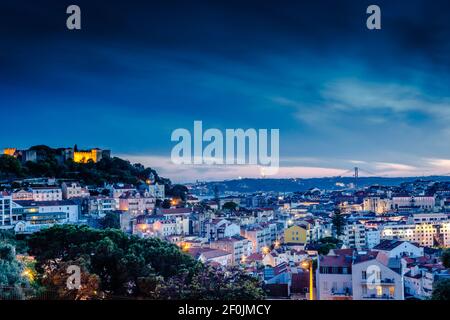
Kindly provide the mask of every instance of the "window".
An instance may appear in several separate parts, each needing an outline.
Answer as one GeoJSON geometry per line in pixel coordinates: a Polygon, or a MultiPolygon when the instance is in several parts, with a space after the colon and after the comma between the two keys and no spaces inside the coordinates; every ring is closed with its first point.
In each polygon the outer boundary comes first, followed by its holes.
{"type": "Polygon", "coordinates": [[[377,286],[376,288],[376,292],[377,296],[382,296],[382,286],[377,286]]]}
{"type": "Polygon", "coordinates": [[[393,297],[395,293],[395,287],[391,286],[393,287],[389,287],[389,293],[390,297],[393,297]]]}

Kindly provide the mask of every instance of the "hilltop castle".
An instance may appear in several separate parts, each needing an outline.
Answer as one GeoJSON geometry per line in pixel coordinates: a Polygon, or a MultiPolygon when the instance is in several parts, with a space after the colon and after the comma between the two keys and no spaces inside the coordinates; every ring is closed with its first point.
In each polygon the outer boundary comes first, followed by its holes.
{"type": "Polygon", "coordinates": [[[111,152],[110,150],[104,150],[97,148],[86,150],[78,150],[76,145],[72,148],[62,148],[52,149],[44,146],[40,146],[32,147],[26,150],[19,150],[15,148],[5,148],[3,152],[4,154],[15,157],[19,159],[24,163],[28,161],[36,162],[46,156],[42,151],[50,151],[55,157],[61,163],[67,160],[71,159],[75,162],[80,163],[87,163],[90,159],[95,163],[99,162],[103,158],[110,158],[111,152]]]}

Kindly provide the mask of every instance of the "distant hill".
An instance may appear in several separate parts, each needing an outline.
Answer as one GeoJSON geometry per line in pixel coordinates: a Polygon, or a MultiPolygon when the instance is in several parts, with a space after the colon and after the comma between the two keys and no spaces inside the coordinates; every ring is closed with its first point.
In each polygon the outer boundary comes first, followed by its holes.
{"type": "Polygon", "coordinates": [[[358,188],[367,187],[373,185],[398,186],[402,183],[407,182],[412,182],[418,180],[443,181],[450,181],[450,177],[446,176],[429,176],[425,177],[395,177],[391,178],[385,177],[361,177],[356,180],[352,177],[338,177],[310,178],[304,179],[300,178],[286,179],[271,179],[267,178],[261,179],[241,179],[221,181],[209,182],[204,183],[205,188],[209,190],[212,195],[215,186],[218,186],[221,193],[228,191],[229,192],[251,193],[256,192],[267,192],[271,191],[276,192],[299,192],[306,191],[312,188],[316,188],[330,190],[340,190],[348,188],[352,183],[357,185],[358,188]]]}

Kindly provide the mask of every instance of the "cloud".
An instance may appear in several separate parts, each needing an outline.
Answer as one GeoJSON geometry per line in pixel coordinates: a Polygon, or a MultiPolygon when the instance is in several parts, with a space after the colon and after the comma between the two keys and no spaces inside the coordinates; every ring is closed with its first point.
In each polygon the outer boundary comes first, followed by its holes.
{"type": "Polygon", "coordinates": [[[450,172],[450,159],[426,159],[426,161],[434,170],[438,171],[442,174],[448,174],[446,173],[450,172]]]}
{"type": "Polygon", "coordinates": [[[375,166],[378,170],[387,170],[406,171],[413,171],[419,169],[415,167],[410,165],[409,165],[397,163],[376,163],[375,166]]]}
{"type": "MultiPolygon", "coordinates": [[[[406,177],[428,175],[435,175],[444,174],[447,169],[450,173],[450,160],[444,159],[423,159],[418,161],[424,165],[419,167],[414,165],[401,163],[375,162],[371,162],[355,160],[349,160],[329,159],[329,162],[322,160],[320,162],[321,166],[294,165],[300,163],[306,159],[298,158],[297,162],[292,158],[288,165],[284,164],[279,169],[276,175],[267,176],[271,178],[309,178],[343,176],[353,176],[352,165],[363,165],[360,169],[360,176],[373,176],[406,177]]],[[[121,154],[117,155],[134,163],[139,163],[156,169],[160,175],[178,183],[192,182],[198,180],[211,181],[216,180],[237,179],[238,177],[261,178],[263,171],[260,166],[254,165],[177,165],[171,162],[170,157],[158,156],[136,155],[121,154]]]]}
{"type": "Polygon", "coordinates": [[[326,85],[322,93],[324,99],[331,110],[344,111],[356,111],[385,110],[391,113],[404,113],[412,111],[423,113],[431,115],[437,119],[445,121],[450,119],[450,96],[441,97],[437,96],[429,97],[417,88],[393,83],[375,83],[350,80],[341,80],[326,85]]]}
{"type": "MultiPolygon", "coordinates": [[[[146,166],[156,169],[161,176],[168,178],[175,182],[191,182],[197,180],[208,180],[235,179],[239,177],[260,178],[263,176],[263,172],[268,172],[257,165],[179,165],[172,163],[169,157],[159,156],[117,154],[120,157],[126,159],[133,163],[140,163],[146,166]]],[[[338,168],[317,167],[309,166],[284,166],[279,168],[278,172],[274,175],[270,175],[271,178],[282,178],[301,177],[306,178],[330,176],[337,176],[342,174],[343,170],[338,168]]]]}

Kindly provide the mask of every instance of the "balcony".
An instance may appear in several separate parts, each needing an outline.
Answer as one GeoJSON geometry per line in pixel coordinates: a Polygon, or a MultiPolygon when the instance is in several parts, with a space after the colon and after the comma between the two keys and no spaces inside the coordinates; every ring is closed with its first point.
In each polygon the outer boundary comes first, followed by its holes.
{"type": "Polygon", "coordinates": [[[334,289],[331,289],[331,295],[336,296],[350,296],[352,295],[351,290],[350,288],[336,289],[332,288],[334,289]]]}
{"type": "Polygon", "coordinates": [[[386,279],[377,280],[368,282],[367,279],[365,279],[361,280],[361,284],[366,285],[389,285],[387,286],[395,285],[395,281],[394,279],[384,278],[386,279]]]}
{"type": "Polygon", "coordinates": [[[366,295],[362,297],[363,299],[368,300],[392,300],[396,299],[394,297],[390,295],[384,294],[380,296],[379,296],[375,294],[370,294],[372,295],[366,295]]]}

